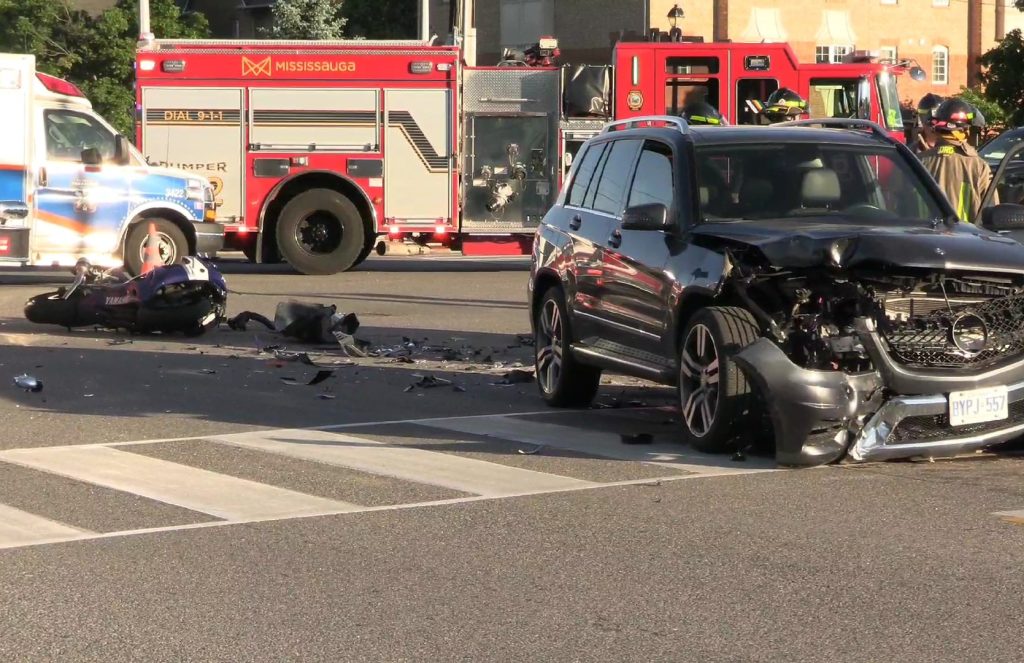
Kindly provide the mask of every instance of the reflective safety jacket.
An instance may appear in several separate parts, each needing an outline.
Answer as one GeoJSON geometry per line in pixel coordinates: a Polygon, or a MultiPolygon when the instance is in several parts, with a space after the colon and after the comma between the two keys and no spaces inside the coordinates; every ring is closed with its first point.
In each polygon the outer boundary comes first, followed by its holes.
{"type": "Polygon", "coordinates": [[[991,182],[991,172],[989,166],[969,144],[962,142],[956,142],[940,137],[934,146],[920,155],[921,162],[932,175],[955,208],[958,218],[963,221],[972,222],[979,217],[981,201],[991,182]]]}

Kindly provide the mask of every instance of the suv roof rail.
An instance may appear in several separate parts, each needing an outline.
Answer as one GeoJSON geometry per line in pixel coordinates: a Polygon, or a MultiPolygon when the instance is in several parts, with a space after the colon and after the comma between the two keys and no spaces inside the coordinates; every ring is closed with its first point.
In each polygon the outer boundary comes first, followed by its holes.
{"type": "Polygon", "coordinates": [[[796,120],[778,123],[769,126],[776,127],[785,127],[814,126],[826,128],[851,129],[869,129],[872,134],[891,142],[896,142],[883,127],[877,123],[870,120],[857,118],[815,118],[811,119],[796,120]]]}
{"type": "Polygon", "coordinates": [[[682,133],[687,133],[689,128],[688,123],[682,117],[665,115],[643,116],[610,122],[602,129],[601,133],[607,133],[620,128],[629,129],[638,128],[641,126],[650,126],[654,123],[665,123],[673,125],[682,133]]]}

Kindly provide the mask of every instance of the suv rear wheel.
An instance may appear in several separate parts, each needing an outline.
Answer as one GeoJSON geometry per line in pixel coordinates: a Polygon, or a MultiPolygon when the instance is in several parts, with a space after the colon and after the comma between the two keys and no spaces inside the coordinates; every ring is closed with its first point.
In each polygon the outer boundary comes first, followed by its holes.
{"type": "Polygon", "coordinates": [[[760,334],[754,318],[747,310],[736,307],[710,307],[697,312],[686,325],[680,350],[679,369],[679,394],[684,438],[693,447],[703,452],[720,453],[735,451],[737,440],[755,419],[752,412],[756,404],[752,389],[741,369],[733,361],[732,356],[758,339],[760,334]]]}
{"type": "Polygon", "coordinates": [[[543,399],[550,405],[558,407],[584,407],[592,402],[598,390],[601,373],[600,369],[581,364],[572,357],[569,348],[573,337],[562,289],[553,286],[545,292],[536,314],[535,333],[535,361],[537,381],[543,399]]]}

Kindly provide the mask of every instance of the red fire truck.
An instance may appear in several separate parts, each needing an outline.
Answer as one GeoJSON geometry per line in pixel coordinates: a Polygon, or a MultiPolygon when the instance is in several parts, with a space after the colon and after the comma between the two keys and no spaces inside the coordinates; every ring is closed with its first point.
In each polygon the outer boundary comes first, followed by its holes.
{"type": "MultiPolygon", "coordinates": [[[[533,231],[555,197],[562,176],[579,145],[612,117],[677,112],[697,94],[719,107],[732,122],[755,121],[743,110],[746,99],[764,99],[777,86],[792,87],[810,100],[812,115],[879,118],[894,132],[900,125],[894,79],[905,67],[868,61],[838,65],[799,65],[788,47],[780,44],[619,43],[613,66],[561,68],[511,60],[494,67],[465,67],[458,47],[428,45],[423,42],[339,41],[302,42],[218,40],[180,41],[156,40],[140,45],[137,62],[138,141],[149,163],[198,171],[213,181],[226,244],[258,262],[285,260],[304,273],[325,274],[346,270],[367,257],[381,236],[446,243],[468,254],[519,254],[529,252],[533,231]]],[[[557,45],[541,41],[541,52],[550,53],[557,45]]]]}

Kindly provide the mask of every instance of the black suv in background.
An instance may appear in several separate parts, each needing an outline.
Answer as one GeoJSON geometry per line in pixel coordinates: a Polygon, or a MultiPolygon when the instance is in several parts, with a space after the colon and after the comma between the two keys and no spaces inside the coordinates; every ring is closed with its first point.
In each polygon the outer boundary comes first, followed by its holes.
{"type": "MultiPolygon", "coordinates": [[[[841,128],[814,128],[817,119],[767,127],[690,127],[679,118],[655,117],[613,122],[581,148],[557,201],[536,233],[529,290],[538,382],[543,399],[554,406],[585,406],[595,397],[602,369],[678,386],[683,438],[705,452],[731,452],[757,431],[772,430],[777,460],[783,464],[812,465],[848,458],[858,460],[958,454],[1004,442],[1024,434],[1024,246],[982,227],[961,223],[935,183],[911,153],[870,122],[844,119],[841,128]]],[[[1024,213],[1019,205],[986,208],[982,225],[997,229],[1017,223],[1024,213]]]]}

